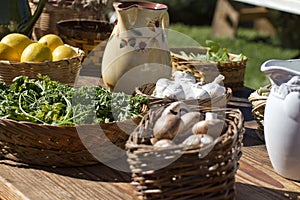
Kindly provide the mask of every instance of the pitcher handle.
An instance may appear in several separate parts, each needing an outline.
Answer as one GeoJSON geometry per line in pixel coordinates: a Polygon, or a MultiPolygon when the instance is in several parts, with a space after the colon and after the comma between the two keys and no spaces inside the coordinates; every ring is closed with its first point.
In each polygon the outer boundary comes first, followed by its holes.
{"type": "Polygon", "coordinates": [[[167,11],[165,11],[162,16],[162,28],[164,35],[164,39],[166,39],[168,35],[168,30],[170,22],[169,15],[167,11]]]}

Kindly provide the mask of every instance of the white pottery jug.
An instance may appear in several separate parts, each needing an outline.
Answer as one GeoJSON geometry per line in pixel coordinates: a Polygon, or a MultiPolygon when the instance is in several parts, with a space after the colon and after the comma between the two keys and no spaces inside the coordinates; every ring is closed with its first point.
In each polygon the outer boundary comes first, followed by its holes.
{"type": "Polygon", "coordinates": [[[161,78],[171,78],[171,58],[166,36],[169,23],[169,16],[167,10],[167,6],[162,4],[150,2],[135,2],[127,1],[125,2],[114,2],[113,5],[117,15],[117,22],[109,39],[103,55],[102,66],[102,78],[105,85],[110,91],[127,93],[132,94],[135,88],[147,83],[154,83],[161,78]]]}
{"type": "Polygon", "coordinates": [[[264,128],[265,140],[268,153],[273,167],[276,172],[286,178],[300,181],[300,59],[293,59],[291,60],[270,60],[264,63],[261,67],[261,69],[271,81],[272,87],[268,98],[266,104],[264,116],[264,128]]]}

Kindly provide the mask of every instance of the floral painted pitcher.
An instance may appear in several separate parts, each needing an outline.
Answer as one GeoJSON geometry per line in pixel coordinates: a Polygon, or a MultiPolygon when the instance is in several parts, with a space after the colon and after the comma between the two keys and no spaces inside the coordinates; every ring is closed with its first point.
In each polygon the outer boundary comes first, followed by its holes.
{"type": "Polygon", "coordinates": [[[169,16],[167,10],[167,6],[162,4],[149,2],[135,2],[129,1],[127,2],[115,2],[113,3],[117,16],[116,24],[110,37],[103,55],[102,68],[102,77],[104,83],[110,91],[121,92],[132,94],[135,88],[147,83],[154,83],[161,78],[171,78],[171,58],[169,48],[167,42],[167,30],[169,23],[169,16]]]}

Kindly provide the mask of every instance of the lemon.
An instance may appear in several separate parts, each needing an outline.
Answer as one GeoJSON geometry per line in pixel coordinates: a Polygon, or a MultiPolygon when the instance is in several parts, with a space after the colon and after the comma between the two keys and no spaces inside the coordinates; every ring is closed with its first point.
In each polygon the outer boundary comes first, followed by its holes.
{"type": "Polygon", "coordinates": [[[52,52],[56,47],[57,47],[64,44],[63,40],[57,35],[53,34],[49,34],[42,36],[38,41],[38,43],[42,43],[44,44],[51,49],[52,52]]]}
{"type": "Polygon", "coordinates": [[[33,42],[28,36],[18,33],[12,33],[3,37],[1,40],[2,43],[6,44],[11,47],[16,51],[19,56],[19,60],[23,51],[29,44],[33,43],[33,42]]]}
{"type": "Polygon", "coordinates": [[[36,42],[27,46],[24,50],[21,56],[21,62],[37,62],[52,61],[52,53],[50,49],[46,45],[36,42]]]}
{"type": "Polygon", "coordinates": [[[20,57],[14,49],[6,44],[5,44],[1,42],[0,43],[0,60],[18,61],[20,61],[20,57]]]}
{"type": "Polygon", "coordinates": [[[77,55],[76,51],[71,47],[66,45],[61,45],[54,49],[54,51],[52,53],[53,61],[57,61],[62,60],[66,58],[71,58],[77,55]]]}

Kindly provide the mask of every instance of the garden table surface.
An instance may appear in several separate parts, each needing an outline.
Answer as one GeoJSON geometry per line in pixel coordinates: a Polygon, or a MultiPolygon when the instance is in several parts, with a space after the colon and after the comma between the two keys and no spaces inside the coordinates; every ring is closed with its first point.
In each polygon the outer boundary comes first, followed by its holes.
{"type": "MultiPolygon", "coordinates": [[[[130,183],[130,174],[116,170],[105,165],[101,164],[91,166],[64,168],[38,167],[18,167],[12,163],[2,162],[0,159],[0,200],[68,200],[73,199],[94,200],[106,199],[121,200],[138,199],[134,192],[134,188],[130,183]]],[[[244,88],[244,90],[234,95],[228,105],[230,107],[239,108],[244,115],[245,125],[246,130],[243,141],[244,145],[242,148],[242,156],[239,162],[239,168],[236,175],[236,200],[263,200],[300,199],[300,182],[289,180],[282,177],[275,172],[272,168],[264,142],[259,139],[255,132],[257,125],[251,114],[251,105],[248,101],[248,96],[254,91],[248,88],[244,88]]],[[[95,84],[99,79],[88,76],[82,77],[82,83],[94,81],[95,84]]]]}

